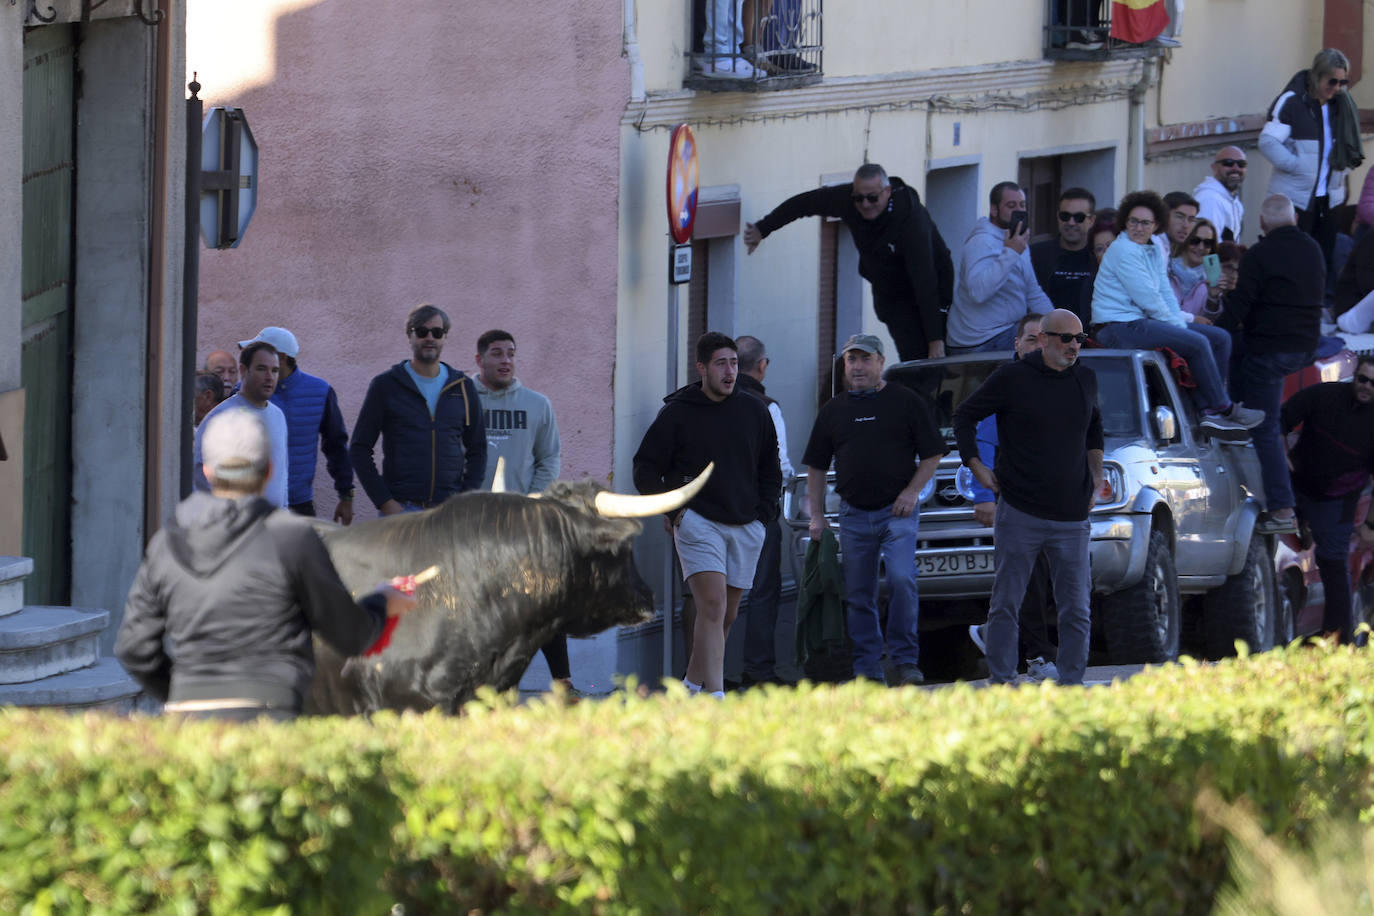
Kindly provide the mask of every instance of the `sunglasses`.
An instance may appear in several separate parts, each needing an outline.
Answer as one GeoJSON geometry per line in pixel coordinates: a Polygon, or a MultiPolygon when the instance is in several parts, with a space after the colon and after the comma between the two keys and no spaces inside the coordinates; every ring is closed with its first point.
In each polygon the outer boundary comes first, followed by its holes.
{"type": "Polygon", "coordinates": [[[859,205],[866,201],[871,204],[876,203],[880,200],[882,193],[881,192],[874,194],[869,194],[855,193],[851,195],[851,200],[854,204],[859,205]]]}
{"type": "Polygon", "coordinates": [[[1350,84],[1348,79],[1338,79],[1334,77],[1331,77],[1326,80],[1326,85],[1329,87],[1346,87],[1350,84]]]}
{"type": "Polygon", "coordinates": [[[443,327],[417,327],[412,329],[412,333],[419,339],[424,339],[431,336],[436,340],[444,337],[446,332],[443,327]]]}
{"type": "Polygon", "coordinates": [[[1081,345],[1088,341],[1089,335],[1081,332],[1077,333],[1062,332],[1042,331],[1048,338],[1058,338],[1062,343],[1067,344],[1074,340],[1081,345]]]}
{"type": "Polygon", "coordinates": [[[1209,239],[1198,237],[1190,237],[1187,241],[1187,245],[1192,246],[1202,245],[1210,250],[1216,249],[1216,241],[1213,239],[1209,239]]]}
{"type": "Polygon", "coordinates": [[[1216,160],[1214,164],[1220,164],[1227,168],[1245,168],[1249,165],[1246,159],[1240,159],[1225,158],[1216,160]]]}
{"type": "Polygon", "coordinates": [[[1353,381],[1357,384],[1362,384],[1372,386],[1374,386],[1374,377],[1357,374],[1353,377],[1353,381]]]}
{"type": "Polygon", "coordinates": [[[1058,218],[1061,223],[1067,223],[1071,220],[1078,224],[1082,224],[1088,218],[1088,214],[1081,212],[1077,212],[1059,211],[1058,218]]]}

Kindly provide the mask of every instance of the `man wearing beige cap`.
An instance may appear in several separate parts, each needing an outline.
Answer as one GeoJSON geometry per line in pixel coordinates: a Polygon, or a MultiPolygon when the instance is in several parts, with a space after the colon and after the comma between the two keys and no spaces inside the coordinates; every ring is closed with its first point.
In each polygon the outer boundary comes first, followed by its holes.
{"type": "Polygon", "coordinates": [[[212,414],[203,425],[202,469],[211,491],[194,493],[178,505],[174,516],[151,540],[129,595],[114,652],[121,663],[152,698],[166,703],[167,712],[240,720],[261,717],[287,719],[299,714],[313,674],[313,632],[346,656],[359,654],[378,641],[388,617],[400,616],[415,607],[414,600],[387,585],[355,601],[341,581],[320,538],[307,520],[282,512],[262,497],[274,472],[268,431],[256,412],[234,408],[212,414]]]}
{"type": "Polygon", "coordinates": [[[934,476],[941,458],[948,450],[925,402],[909,388],[883,380],[884,355],[880,339],[863,333],[850,338],[842,348],[848,390],[831,399],[820,409],[801,462],[807,467],[811,539],[819,541],[829,524],[824,512],[828,469],[834,458],[837,491],[840,497],[839,534],[845,584],[848,628],[853,647],[855,676],[882,682],[884,647],[898,685],[919,684],[925,680],[919,666],[917,573],[915,562],[921,490],[934,476]],[[880,558],[885,568],[890,599],[886,635],[881,631],[878,604],[878,574],[880,558]]]}

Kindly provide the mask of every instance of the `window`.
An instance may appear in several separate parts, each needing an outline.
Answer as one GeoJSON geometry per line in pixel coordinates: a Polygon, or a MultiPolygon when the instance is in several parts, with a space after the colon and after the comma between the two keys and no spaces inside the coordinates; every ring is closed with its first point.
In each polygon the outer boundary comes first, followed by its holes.
{"type": "Polygon", "coordinates": [[[1116,5],[1108,0],[1046,0],[1044,58],[1055,60],[1102,60],[1135,57],[1150,57],[1162,54],[1164,49],[1178,46],[1180,42],[1169,36],[1172,31],[1169,18],[1173,5],[1163,0],[1142,10],[1123,9],[1115,14],[1120,17],[1129,17],[1130,22],[1118,22],[1114,31],[1113,16],[1116,5]]]}
{"type": "Polygon", "coordinates": [[[693,36],[686,87],[711,91],[755,91],[791,88],[818,82],[821,76],[821,0],[693,0],[693,36]]]}

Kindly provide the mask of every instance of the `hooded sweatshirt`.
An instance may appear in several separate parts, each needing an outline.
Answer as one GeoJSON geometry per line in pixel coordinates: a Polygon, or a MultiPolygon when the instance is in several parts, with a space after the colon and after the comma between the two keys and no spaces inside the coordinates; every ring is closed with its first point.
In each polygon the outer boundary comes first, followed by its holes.
{"type": "Polygon", "coordinates": [[[1215,227],[1219,240],[1240,240],[1244,213],[1244,206],[1240,197],[1231,193],[1227,187],[1210,174],[1191,192],[1199,205],[1198,218],[1209,220],[1215,227]]]}
{"type": "Polygon", "coordinates": [[[151,696],[161,701],[251,699],[280,709],[299,711],[315,670],[311,639],[314,631],[345,656],[358,654],[377,640],[385,621],[385,598],[374,593],[355,602],[341,581],[309,520],[279,510],[258,496],[230,500],[196,492],[177,506],[174,518],[152,538],[128,597],[114,652],[121,663],[151,696]]]}
{"type": "Polygon", "coordinates": [[[687,507],[708,519],[726,525],[744,525],[757,520],[769,525],[778,517],[781,476],[774,424],[762,400],[736,387],[723,401],[711,401],[697,381],[664,398],[665,404],[645,434],[633,461],[634,484],[641,494],[661,493],[679,487],[695,478],[711,462],[716,463],[712,475],[687,507]]]}
{"type": "Polygon", "coordinates": [[[972,347],[985,342],[1014,325],[1027,313],[1045,314],[1054,307],[1037,282],[1029,250],[1018,253],[1005,245],[1006,230],[997,226],[986,216],[977,222],[964,243],[958,281],[948,321],[947,341],[951,346],[972,347]]]}
{"type": "Polygon", "coordinates": [[[954,429],[959,451],[968,460],[978,455],[976,427],[983,418],[995,414],[1000,447],[995,470],[1002,496],[1010,506],[1038,518],[1059,521],[1081,521],[1088,517],[1093,486],[1092,473],[1087,461],[1087,451],[1104,449],[1096,374],[1079,361],[1061,372],[1047,366],[1039,351],[997,368],[955,411],[954,429]]]}
{"type": "Polygon", "coordinates": [[[504,389],[488,389],[477,375],[472,380],[481,402],[487,439],[487,460],[482,489],[490,490],[494,480],[498,458],[505,458],[505,485],[507,491],[525,494],[541,492],[557,479],[561,470],[561,448],[558,430],[551,404],[546,396],[525,387],[516,378],[504,389]]]}

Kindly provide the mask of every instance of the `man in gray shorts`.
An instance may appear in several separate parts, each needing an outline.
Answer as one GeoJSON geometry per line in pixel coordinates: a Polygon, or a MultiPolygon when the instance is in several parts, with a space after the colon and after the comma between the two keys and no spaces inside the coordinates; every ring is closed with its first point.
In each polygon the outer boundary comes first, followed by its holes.
{"type": "Polygon", "coordinates": [[[722,697],[725,637],[736,617],[743,592],[751,587],[767,524],[776,521],[781,479],[775,428],[763,401],[735,388],[739,361],[735,342],[724,334],[709,331],[696,344],[696,369],[701,379],[671,394],[645,434],[632,463],[635,486],[643,494],[666,492],[697,476],[711,462],[715,469],[700,493],[670,518],[682,571],[697,607],[691,654],[684,682],[692,693],[704,690],[722,697]]]}

